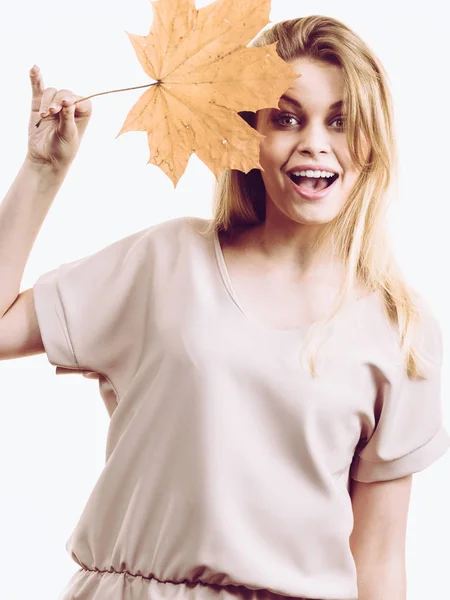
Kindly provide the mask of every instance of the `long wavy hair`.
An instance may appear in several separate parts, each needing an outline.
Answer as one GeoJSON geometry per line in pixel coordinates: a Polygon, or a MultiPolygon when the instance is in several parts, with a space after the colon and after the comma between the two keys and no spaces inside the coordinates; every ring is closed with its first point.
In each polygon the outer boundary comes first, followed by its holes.
{"type": "MultiPolygon", "coordinates": [[[[406,283],[391,249],[387,232],[386,215],[390,200],[390,192],[396,179],[397,157],[393,126],[393,106],[387,75],[382,64],[361,38],[342,22],[326,16],[309,16],[277,23],[259,34],[249,46],[258,47],[277,42],[277,53],[285,62],[304,57],[340,66],[345,84],[345,91],[343,100],[347,126],[346,134],[351,158],[359,170],[359,176],[344,205],[337,216],[323,227],[313,249],[319,253],[331,239],[334,255],[341,258],[345,273],[330,314],[311,325],[302,352],[301,362],[316,376],[316,355],[319,345],[320,333],[342,307],[351,294],[356,282],[361,282],[370,292],[379,292],[387,319],[398,333],[405,369],[409,377],[425,377],[423,368],[430,364],[416,345],[413,333],[421,322],[420,295],[406,283]]],[[[266,192],[260,170],[255,168],[247,173],[237,170],[228,170],[222,173],[216,184],[214,195],[213,217],[205,233],[227,231],[236,227],[255,225],[265,220],[265,202],[266,192]]],[[[243,112],[239,115],[254,128],[256,112],[243,112]]]]}

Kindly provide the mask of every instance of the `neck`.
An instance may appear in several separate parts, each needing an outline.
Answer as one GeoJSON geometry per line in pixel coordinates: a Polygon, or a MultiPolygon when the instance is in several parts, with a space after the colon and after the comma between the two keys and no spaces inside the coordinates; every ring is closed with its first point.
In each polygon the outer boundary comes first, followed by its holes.
{"type": "Polygon", "coordinates": [[[273,267],[282,270],[297,273],[300,278],[305,279],[328,276],[333,279],[343,274],[343,264],[339,257],[333,256],[331,244],[319,251],[316,246],[317,236],[320,230],[313,226],[307,226],[295,223],[288,226],[279,224],[269,220],[250,228],[248,235],[251,246],[258,252],[269,268],[273,267]]]}

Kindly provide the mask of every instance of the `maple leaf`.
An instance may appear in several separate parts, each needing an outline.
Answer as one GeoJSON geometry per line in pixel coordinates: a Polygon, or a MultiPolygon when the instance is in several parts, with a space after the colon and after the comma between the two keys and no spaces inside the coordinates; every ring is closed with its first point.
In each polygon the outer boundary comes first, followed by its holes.
{"type": "Polygon", "coordinates": [[[117,137],[128,131],[146,131],[150,153],[149,163],[157,165],[169,176],[175,186],[184,172],[191,154],[195,153],[217,177],[226,169],[237,169],[246,173],[253,168],[261,168],[259,161],[260,140],[263,136],[250,126],[238,115],[238,111],[254,111],[264,108],[278,108],[279,98],[299,76],[276,52],[276,43],[258,48],[245,47],[269,21],[270,0],[219,0],[198,10],[195,7],[195,0],[150,0],[153,8],[153,20],[149,35],[143,36],[127,33],[139,60],[148,76],[155,81],[130,110],[117,137]]]}

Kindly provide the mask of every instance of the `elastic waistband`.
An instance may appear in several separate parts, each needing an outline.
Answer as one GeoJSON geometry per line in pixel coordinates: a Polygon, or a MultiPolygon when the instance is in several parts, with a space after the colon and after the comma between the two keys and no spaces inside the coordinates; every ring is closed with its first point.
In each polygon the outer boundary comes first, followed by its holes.
{"type": "Polygon", "coordinates": [[[251,588],[243,584],[231,584],[221,585],[203,581],[199,579],[193,580],[184,579],[179,581],[171,580],[162,580],[153,575],[145,575],[138,573],[133,573],[125,569],[118,571],[112,568],[105,569],[83,566],[79,570],[99,574],[113,574],[119,576],[138,578],[142,580],[164,584],[180,585],[184,585],[191,589],[197,586],[202,586],[216,592],[224,592],[228,591],[235,596],[238,592],[240,598],[244,598],[244,600],[324,600],[318,598],[314,599],[310,598],[294,596],[289,596],[261,588],[251,588]]]}

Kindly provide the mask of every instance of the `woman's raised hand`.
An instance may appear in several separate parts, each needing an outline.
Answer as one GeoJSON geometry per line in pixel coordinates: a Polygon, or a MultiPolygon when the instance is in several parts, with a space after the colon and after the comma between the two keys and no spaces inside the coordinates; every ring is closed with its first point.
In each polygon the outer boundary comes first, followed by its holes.
{"type": "Polygon", "coordinates": [[[89,99],[75,104],[81,97],[66,89],[44,88],[43,78],[36,64],[30,71],[30,78],[32,90],[32,102],[28,133],[29,133],[27,159],[36,165],[49,166],[54,170],[60,169],[64,170],[68,168],[77,154],[81,141],[92,113],[92,105],[89,99]],[[35,125],[40,121],[39,128],[35,125]]]}

